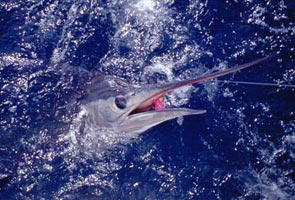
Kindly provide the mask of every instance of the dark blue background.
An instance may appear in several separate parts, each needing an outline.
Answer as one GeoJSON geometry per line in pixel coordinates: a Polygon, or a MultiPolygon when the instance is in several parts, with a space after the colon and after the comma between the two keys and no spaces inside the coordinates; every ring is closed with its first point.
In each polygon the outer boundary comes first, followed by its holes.
{"type": "Polygon", "coordinates": [[[148,66],[156,63],[155,58],[168,56],[175,63],[186,55],[188,59],[173,67],[173,74],[177,77],[188,71],[200,68],[211,69],[225,62],[228,67],[247,62],[269,55],[274,56],[258,66],[221,79],[271,83],[294,84],[295,76],[294,63],[295,4],[290,1],[190,1],[172,1],[158,2],[158,12],[149,11],[147,15],[160,17],[153,21],[148,19],[141,20],[132,7],[137,1],[88,1],[82,0],[73,2],[48,0],[40,1],[10,1],[0,2],[0,172],[5,178],[0,179],[0,199],[127,199],[295,199],[295,156],[294,152],[295,134],[295,88],[254,85],[229,84],[214,81],[196,86],[200,90],[192,93],[187,107],[208,110],[205,115],[185,117],[182,126],[174,120],[161,124],[142,134],[136,139],[111,146],[99,157],[71,156],[69,152],[64,153],[69,144],[58,140],[68,130],[79,109],[79,102],[74,97],[79,96],[87,79],[83,74],[76,74],[74,70],[81,68],[120,76],[131,82],[153,82],[167,78],[165,74],[157,73],[146,75],[144,69],[148,66]],[[140,37],[132,35],[126,37],[117,30],[124,24],[130,25],[132,31],[140,33],[140,37]],[[184,50],[186,46],[195,48],[191,51],[184,50]],[[151,33],[155,34],[155,43],[151,39],[151,33]],[[229,90],[231,96],[225,96],[229,90]]]}

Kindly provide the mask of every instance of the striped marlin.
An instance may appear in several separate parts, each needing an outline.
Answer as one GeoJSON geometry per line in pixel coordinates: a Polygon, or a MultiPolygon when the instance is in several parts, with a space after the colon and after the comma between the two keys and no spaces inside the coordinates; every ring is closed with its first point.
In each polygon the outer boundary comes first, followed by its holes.
{"type": "Polygon", "coordinates": [[[88,119],[91,123],[101,127],[107,128],[119,133],[133,133],[137,134],[168,120],[182,116],[203,114],[207,110],[200,110],[184,108],[165,108],[164,104],[162,100],[165,95],[166,94],[178,88],[185,86],[204,82],[208,80],[217,78],[225,75],[230,74],[257,64],[267,59],[269,57],[264,57],[248,63],[234,67],[221,71],[206,74],[192,79],[165,83],[161,84],[131,85],[121,79],[112,76],[96,75],[91,81],[85,92],[85,95],[82,101],[82,105],[87,111],[88,115],[88,119]]]}

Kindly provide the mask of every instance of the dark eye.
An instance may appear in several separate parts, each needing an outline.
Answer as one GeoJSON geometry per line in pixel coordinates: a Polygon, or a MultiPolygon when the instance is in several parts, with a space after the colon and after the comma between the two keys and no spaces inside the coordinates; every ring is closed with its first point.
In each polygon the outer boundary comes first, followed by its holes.
{"type": "Polygon", "coordinates": [[[123,96],[118,96],[115,98],[115,102],[116,106],[120,109],[122,109],[126,108],[127,104],[127,99],[123,96]]]}

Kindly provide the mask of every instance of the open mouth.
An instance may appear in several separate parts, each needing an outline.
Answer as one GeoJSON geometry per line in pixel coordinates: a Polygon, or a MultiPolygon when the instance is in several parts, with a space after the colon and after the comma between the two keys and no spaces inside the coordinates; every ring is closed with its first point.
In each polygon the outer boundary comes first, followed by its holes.
{"type": "Polygon", "coordinates": [[[156,125],[168,120],[176,118],[181,116],[202,114],[206,112],[206,110],[198,110],[186,108],[167,108],[165,105],[165,95],[167,92],[166,90],[163,92],[156,92],[155,94],[148,97],[141,101],[135,107],[122,121],[119,125],[119,128],[122,132],[127,133],[131,132],[134,133],[138,132],[142,132],[156,125]]]}
{"type": "Polygon", "coordinates": [[[128,116],[136,114],[138,114],[150,111],[161,111],[165,109],[164,95],[160,95],[153,96],[147,99],[141,103],[140,103],[138,107],[137,107],[133,110],[132,111],[128,116]]]}

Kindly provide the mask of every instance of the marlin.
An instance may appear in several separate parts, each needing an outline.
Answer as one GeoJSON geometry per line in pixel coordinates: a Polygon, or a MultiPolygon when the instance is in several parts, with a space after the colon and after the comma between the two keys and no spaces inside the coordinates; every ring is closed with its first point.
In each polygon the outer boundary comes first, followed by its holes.
{"type": "MultiPolygon", "coordinates": [[[[184,108],[165,108],[163,97],[168,93],[178,88],[185,86],[203,82],[226,75],[233,73],[260,63],[270,57],[264,57],[248,63],[217,72],[205,74],[202,76],[186,80],[172,82],[168,83],[160,84],[130,85],[124,80],[118,77],[104,75],[100,73],[93,73],[91,74],[87,71],[80,69],[75,72],[81,75],[81,78],[86,76],[89,82],[84,90],[84,94],[78,94],[78,99],[81,99],[81,105],[87,112],[87,118],[88,122],[95,126],[113,131],[116,133],[122,134],[126,133],[130,135],[137,135],[163,122],[182,116],[203,114],[207,110],[200,110],[184,108]]],[[[12,175],[10,171],[2,173],[0,172],[0,189],[10,182],[12,175]]],[[[66,68],[65,74],[71,74],[72,68],[66,68]]]]}
{"type": "Polygon", "coordinates": [[[95,75],[90,82],[85,92],[85,95],[82,101],[82,105],[87,111],[89,122],[98,126],[99,127],[107,128],[119,133],[130,133],[139,134],[165,121],[182,116],[203,114],[207,110],[200,110],[184,108],[165,108],[163,98],[166,94],[178,88],[185,86],[203,82],[236,72],[260,63],[269,57],[264,57],[251,62],[224,70],[212,73],[208,73],[199,77],[186,80],[171,82],[160,84],[131,85],[122,79],[117,77],[101,75],[95,75]]]}

